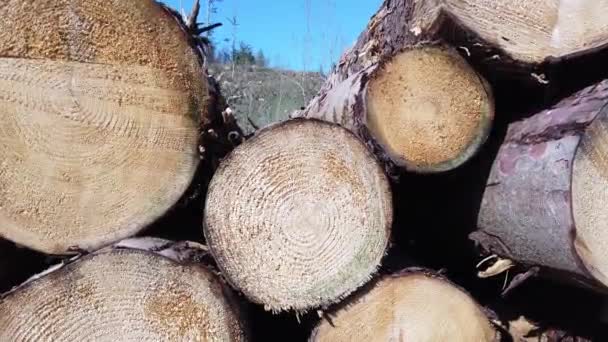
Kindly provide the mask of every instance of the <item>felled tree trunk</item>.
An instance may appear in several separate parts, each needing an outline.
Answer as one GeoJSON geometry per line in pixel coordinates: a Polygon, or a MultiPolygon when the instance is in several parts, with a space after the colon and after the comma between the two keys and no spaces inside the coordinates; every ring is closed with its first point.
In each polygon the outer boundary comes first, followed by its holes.
{"type": "Polygon", "coordinates": [[[433,41],[438,37],[413,30],[411,24],[420,11],[416,9],[413,1],[386,1],[352,49],[346,52],[318,95],[305,110],[295,113],[294,116],[316,118],[340,124],[353,132],[367,144],[386,165],[390,173],[394,175],[395,167],[417,172],[426,173],[446,171],[458,167],[472,156],[488,136],[494,116],[494,102],[491,89],[485,80],[473,70],[455,49],[433,41]]]}
{"type": "Polygon", "coordinates": [[[289,310],[300,312],[337,303],[370,279],[377,269],[387,249],[393,217],[392,199],[388,180],[374,157],[354,135],[339,126],[316,120],[293,119],[261,130],[225,158],[212,179],[207,196],[204,219],[204,233],[211,252],[226,279],[252,301],[274,312],[289,310]]]}
{"type": "Polygon", "coordinates": [[[417,13],[412,23],[415,30],[421,32],[440,29],[446,21],[450,21],[469,31],[474,38],[481,41],[478,47],[498,49],[506,57],[519,64],[539,65],[550,59],[563,59],[594,52],[608,45],[608,25],[601,15],[608,10],[608,0],[592,1],[567,1],[549,2],[541,0],[522,1],[516,0],[499,1],[475,0],[431,0],[429,1],[416,1],[414,6],[417,13]]]}
{"type": "Polygon", "coordinates": [[[417,269],[410,269],[396,275],[386,276],[373,282],[370,286],[326,315],[313,331],[310,340],[315,342],[332,341],[449,341],[461,342],[470,341],[491,342],[500,341],[500,334],[493,325],[485,310],[479,306],[471,296],[451,283],[445,278],[427,270],[417,269]]]}
{"type": "Polygon", "coordinates": [[[211,146],[210,140],[226,141],[231,121],[222,119],[220,95],[209,81],[203,66],[202,44],[196,37],[196,26],[189,26],[174,12],[152,0],[118,1],[65,1],[7,0],[0,3],[0,129],[0,236],[36,250],[51,254],[65,254],[78,249],[92,250],[136,233],[162,215],[180,198],[191,182],[200,162],[199,149],[208,152],[204,157],[212,160],[219,146],[211,146]],[[202,128],[204,146],[198,147],[202,128]]]}
{"type": "Polygon", "coordinates": [[[508,268],[512,263],[524,265],[532,270],[541,269],[555,271],[573,281],[582,281],[594,287],[599,285],[608,286],[608,232],[605,228],[608,217],[605,208],[608,198],[608,182],[606,176],[606,122],[608,118],[608,80],[581,91],[528,119],[511,125],[493,166],[484,195],[478,221],[479,230],[470,236],[488,251],[503,258],[502,263],[508,268]]]}
{"type": "Polygon", "coordinates": [[[504,312],[497,313],[478,304],[472,296],[445,277],[433,271],[419,268],[408,268],[398,273],[377,278],[357,293],[325,313],[312,332],[309,341],[313,342],[334,341],[367,341],[371,340],[394,341],[474,341],[553,342],[588,342],[592,340],[551,326],[547,327],[521,316],[508,320],[502,317],[504,312]]]}
{"type": "Polygon", "coordinates": [[[66,262],[32,278],[0,299],[0,339],[4,341],[42,340],[55,341],[94,340],[156,340],[223,341],[246,341],[249,333],[240,308],[233,293],[212,270],[197,264],[196,256],[205,253],[189,242],[175,243],[154,239],[133,239],[66,262]]]}
{"type": "Polygon", "coordinates": [[[466,61],[455,51],[450,48],[437,46],[411,47],[412,48],[362,70],[313,100],[307,109],[298,115],[337,123],[357,134],[377,153],[380,159],[411,171],[424,173],[447,171],[459,166],[473,156],[488,136],[494,115],[494,105],[489,85],[469,67],[466,61]]]}

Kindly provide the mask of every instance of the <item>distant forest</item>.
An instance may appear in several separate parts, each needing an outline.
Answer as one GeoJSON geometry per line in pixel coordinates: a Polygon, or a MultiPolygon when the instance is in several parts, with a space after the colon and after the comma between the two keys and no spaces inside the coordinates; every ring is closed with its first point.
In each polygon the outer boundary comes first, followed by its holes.
{"type": "Polygon", "coordinates": [[[238,65],[256,65],[262,67],[267,67],[269,63],[267,58],[261,49],[254,53],[254,49],[251,45],[241,41],[238,46],[231,49],[226,47],[218,50],[214,48],[215,44],[212,44],[211,52],[209,56],[211,63],[226,64],[230,64],[234,63],[238,65]]]}

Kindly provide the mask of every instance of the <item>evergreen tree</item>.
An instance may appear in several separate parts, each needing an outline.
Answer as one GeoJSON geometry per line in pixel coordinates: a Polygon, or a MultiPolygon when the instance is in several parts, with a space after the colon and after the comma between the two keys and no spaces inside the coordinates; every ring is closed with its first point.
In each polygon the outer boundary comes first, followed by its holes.
{"type": "Polygon", "coordinates": [[[252,47],[247,43],[241,42],[239,48],[234,51],[234,55],[232,56],[233,60],[236,64],[245,65],[251,65],[255,63],[255,57],[253,53],[252,47]]]}
{"type": "Polygon", "coordinates": [[[268,62],[262,50],[260,48],[257,53],[255,59],[255,64],[258,66],[262,67],[266,67],[268,66],[268,62]]]}

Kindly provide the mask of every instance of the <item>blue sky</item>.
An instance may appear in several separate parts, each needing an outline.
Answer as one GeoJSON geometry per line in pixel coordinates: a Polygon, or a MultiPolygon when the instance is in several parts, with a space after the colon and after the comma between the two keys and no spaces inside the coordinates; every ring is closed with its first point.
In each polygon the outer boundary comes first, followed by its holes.
{"type": "MultiPolygon", "coordinates": [[[[214,31],[214,39],[222,46],[228,47],[232,43],[224,42],[225,39],[232,40],[233,28],[227,19],[236,16],[238,25],[236,29],[236,40],[246,42],[256,49],[262,49],[273,66],[298,70],[318,71],[322,65],[326,72],[333,61],[337,61],[344,50],[353,44],[372,16],[381,5],[382,0],[224,0],[217,5],[219,11],[212,15],[212,22],[221,22],[225,25],[214,31]]],[[[163,0],[169,5],[177,9],[181,5],[188,13],[194,0],[163,0]]],[[[203,21],[206,16],[203,7],[199,21],[203,21]]]]}

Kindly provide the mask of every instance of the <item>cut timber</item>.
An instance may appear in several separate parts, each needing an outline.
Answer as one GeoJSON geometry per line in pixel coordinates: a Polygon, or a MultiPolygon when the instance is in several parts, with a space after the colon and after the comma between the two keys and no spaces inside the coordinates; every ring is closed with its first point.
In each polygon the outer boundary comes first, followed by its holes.
{"type": "Polygon", "coordinates": [[[494,328],[484,311],[469,295],[443,278],[421,270],[416,270],[393,276],[387,276],[377,281],[368,289],[349,302],[343,304],[341,308],[333,312],[327,312],[328,318],[322,320],[312,333],[310,342],[371,341],[414,341],[427,342],[444,341],[467,342],[471,341],[484,342],[499,341],[500,335],[494,328]]]}
{"type": "Polygon", "coordinates": [[[262,129],[252,138],[234,150],[222,163],[211,181],[205,211],[204,232],[211,251],[227,280],[254,302],[265,305],[266,310],[278,311],[291,309],[302,311],[335,303],[368,281],[379,265],[387,247],[392,220],[392,201],[388,181],[382,170],[371,154],[355,136],[339,126],[315,120],[296,119],[262,129]]]}
{"type": "Polygon", "coordinates": [[[549,57],[564,57],[589,52],[608,45],[608,23],[605,19],[605,15],[608,11],[608,0],[454,0],[432,0],[418,2],[421,9],[414,21],[414,26],[424,31],[431,25],[437,25],[437,14],[446,15],[476,34],[486,42],[501,49],[518,62],[537,64],[543,62],[549,57]]]}
{"type": "Polygon", "coordinates": [[[200,265],[183,265],[163,256],[140,250],[113,247],[88,255],[30,281],[8,294],[0,302],[0,341],[78,341],[82,340],[113,341],[245,341],[246,333],[236,304],[229,290],[214,273],[200,265]]]}
{"type": "Polygon", "coordinates": [[[489,133],[494,113],[493,103],[488,86],[484,82],[457,53],[448,49],[434,48],[417,48],[397,55],[391,60],[387,62],[371,77],[366,94],[367,112],[366,118],[360,121],[366,122],[371,134],[377,139],[384,149],[397,164],[416,171],[443,171],[455,168],[470,158],[485,140],[489,133]]]}
{"type": "Polygon", "coordinates": [[[604,108],[598,117],[590,124],[580,142],[572,167],[572,211],[576,230],[575,249],[589,272],[608,287],[608,158],[608,98],[603,103],[604,108]]]}
{"type": "Polygon", "coordinates": [[[494,116],[494,103],[489,86],[467,63],[459,54],[450,48],[438,46],[427,46],[408,49],[362,70],[314,100],[299,116],[337,123],[352,131],[370,145],[378,144],[382,160],[389,160],[398,166],[408,170],[422,173],[447,171],[456,168],[472,157],[488,136],[494,116]]]}
{"type": "Polygon", "coordinates": [[[602,284],[608,287],[608,232],[605,228],[608,223],[608,211],[605,205],[608,198],[608,182],[606,178],[606,123],[608,119],[608,80],[578,92],[553,107],[523,121],[511,125],[493,166],[484,195],[478,221],[479,231],[473,233],[472,238],[480,243],[489,252],[529,267],[543,267],[549,270],[566,272],[572,280],[583,280],[590,285],[602,284]]]}
{"type": "Polygon", "coordinates": [[[198,146],[199,126],[210,122],[208,85],[199,49],[179,17],[153,0],[69,1],[5,0],[0,3],[0,197],[0,235],[27,247],[51,254],[64,254],[74,249],[92,250],[134,234],[159,217],[178,200],[190,183],[199,163],[198,146]]]}

